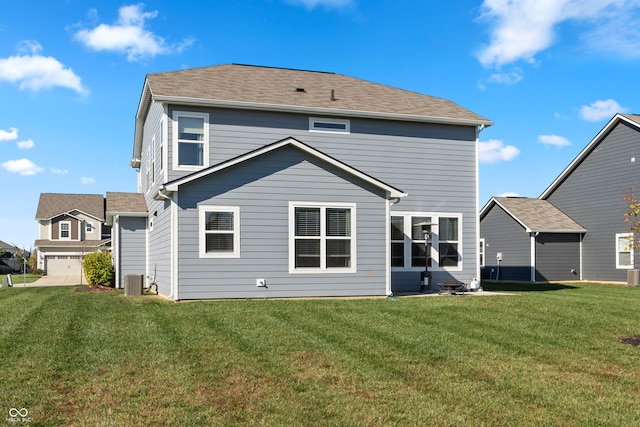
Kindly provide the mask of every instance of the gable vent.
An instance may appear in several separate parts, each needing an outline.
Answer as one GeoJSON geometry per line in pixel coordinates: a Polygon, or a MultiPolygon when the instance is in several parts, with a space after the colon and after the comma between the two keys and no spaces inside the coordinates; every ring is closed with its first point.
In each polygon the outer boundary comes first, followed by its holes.
{"type": "Polygon", "coordinates": [[[298,87],[294,90],[297,92],[306,92],[304,88],[298,87]]]}

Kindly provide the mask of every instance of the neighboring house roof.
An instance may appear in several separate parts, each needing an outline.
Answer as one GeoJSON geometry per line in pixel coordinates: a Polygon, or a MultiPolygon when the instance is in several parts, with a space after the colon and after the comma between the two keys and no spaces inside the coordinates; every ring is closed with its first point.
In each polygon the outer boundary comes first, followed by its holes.
{"type": "Polygon", "coordinates": [[[616,114],[609,122],[591,141],[541,195],[539,199],[547,199],[582,162],[598,145],[609,133],[613,128],[621,122],[626,123],[636,128],[637,128],[640,133],[640,115],[632,114],[616,114]]]}
{"type": "Polygon", "coordinates": [[[481,219],[486,215],[493,206],[498,205],[508,214],[512,217],[525,228],[526,232],[542,232],[557,233],[562,232],[573,233],[583,233],[588,231],[548,201],[534,198],[506,197],[493,197],[482,210],[480,214],[481,219]]]}
{"type": "Polygon", "coordinates": [[[493,122],[449,100],[413,92],[334,73],[233,64],[220,65],[147,75],[136,116],[136,132],[134,140],[134,160],[140,158],[142,127],[146,113],[152,101],[188,105],[201,105],[230,108],[291,112],[324,115],[374,118],[482,126],[491,126],[493,122]]]}
{"type": "Polygon", "coordinates": [[[54,247],[57,248],[84,248],[91,249],[102,246],[111,242],[110,238],[99,240],[68,241],[67,241],[39,239],[35,241],[35,248],[41,248],[45,247],[50,248],[54,247]]]}
{"type": "Polygon", "coordinates": [[[268,145],[235,158],[210,167],[167,183],[158,189],[159,192],[171,192],[178,191],[179,186],[200,178],[204,177],[265,154],[288,146],[297,148],[314,157],[329,163],[335,166],[349,174],[365,181],[387,192],[390,198],[398,198],[405,197],[407,194],[400,190],[381,181],[311,147],[294,138],[290,137],[268,145]]]}
{"type": "Polygon", "coordinates": [[[143,194],[139,193],[111,192],[106,192],[106,222],[108,226],[112,224],[114,215],[127,216],[134,216],[138,217],[142,216],[146,217],[148,212],[146,202],[143,194]]]}
{"type": "Polygon", "coordinates": [[[36,220],[47,220],[55,217],[61,214],[77,211],[82,212],[99,220],[104,222],[104,210],[105,206],[104,196],[97,194],[75,194],[53,193],[41,193],[36,214],[36,220]]]}

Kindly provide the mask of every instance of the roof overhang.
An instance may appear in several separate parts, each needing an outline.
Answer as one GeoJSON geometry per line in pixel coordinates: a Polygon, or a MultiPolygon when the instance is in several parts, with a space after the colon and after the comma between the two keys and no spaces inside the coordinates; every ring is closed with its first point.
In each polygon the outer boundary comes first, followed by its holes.
{"type": "Polygon", "coordinates": [[[145,117],[152,102],[189,106],[200,106],[235,109],[279,112],[329,116],[401,121],[405,121],[477,127],[485,128],[495,124],[492,121],[417,115],[376,112],[342,109],[321,108],[304,106],[248,102],[238,101],[182,97],[163,95],[152,95],[148,80],[146,78],[136,115],[133,156],[130,165],[135,169],[140,167],[143,133],[145,117]]]}
{"type": "Polygon", "coordinates": [[[136,217],[145,218],[149,216],[148,212],[106,212],[105,217],[106,215],[105,225],[110,226],[114,225],[113,224],[113,220],[116,216],[121,217],[136,217]]]}
{"type": "Polygon", "coordinates": [[[171,197],[172,193],[177,192],[180,186],[201,178],[211,175],[267,153],[277,150],[286,146],[292,146],[312,156],[328,163],[342,170],[351,175],[385,191],[388,199],[398,199],[407,196],[407,193],[381,181],[342,162],[317,150],[312,147],[297,140],[294,138],[290,137],[245,154],[178,179],[168,183],[158,188],[153,195],[155,199],[171,197]]]}
{"type": "Polygon", "coordinates": [[[46,218],[36,218],[37,221],[45,220],[46,221],[51,220],[60,216],[66,215],[79,220],[83,220],[77,214],[73,214],[70,212],[79,212],[82,214],[97,220],[98,221],[103,221],[103,219],[90,214],[78,209],[73,209],[71,210],[58,213],[50,217],[46,218]]]}

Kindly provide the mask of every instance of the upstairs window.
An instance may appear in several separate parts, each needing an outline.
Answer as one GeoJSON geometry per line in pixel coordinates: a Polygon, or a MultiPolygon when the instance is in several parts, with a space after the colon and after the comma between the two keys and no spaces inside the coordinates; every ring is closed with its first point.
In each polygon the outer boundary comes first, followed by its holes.
{"type": "Polygon", "coordinates": [[[317,118],[309,118],[309,130],[313,132],[341,133],[348,134],[350,133],[350,121],[348,120],[337,119],[317,118]]]}
{"type": "Polygon", "coordinates": [[[70,240],[71,238],[71,223],[68,221],[63,221],[59,223],[59,228],[60,240],[70,240]]]}
{"type": "Polygon", "coordinates": [[[191,169],[208,166],[209,151],[209,116],[205,113],[183,112],[174,112],[174,147],[176,168],[191,169]]]}

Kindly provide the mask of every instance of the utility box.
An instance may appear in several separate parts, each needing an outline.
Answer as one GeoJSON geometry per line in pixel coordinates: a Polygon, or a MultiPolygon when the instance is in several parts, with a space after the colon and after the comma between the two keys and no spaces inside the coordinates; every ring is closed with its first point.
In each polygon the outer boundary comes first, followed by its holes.
{"type": "Polygon", "coordinates": [[[143,281],[144,275],[124,275],[124,296],[138,296],[142,295],[143,281]]]}
{"type": "Polygon", "coordinates": [[[629,286],[640,286],[640,270],[637,269],[627,270],[627,282],[629,286]]]}

